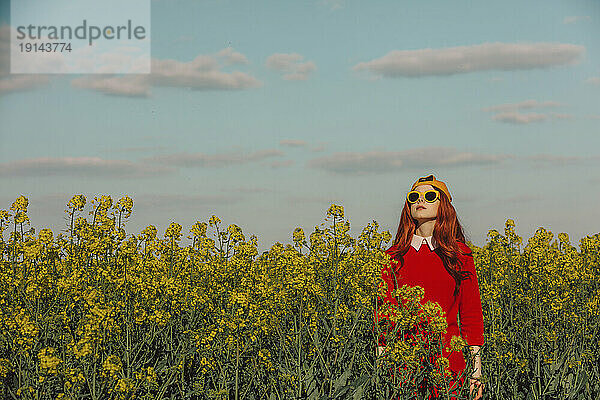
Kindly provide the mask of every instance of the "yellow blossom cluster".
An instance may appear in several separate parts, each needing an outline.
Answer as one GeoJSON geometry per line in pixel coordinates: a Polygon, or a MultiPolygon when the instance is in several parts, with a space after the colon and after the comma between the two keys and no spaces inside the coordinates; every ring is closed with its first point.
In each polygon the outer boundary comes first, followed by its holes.
{"type": "Polygon", "coordinates": [[[514,220],[508,219],[502,236],[497,230],[491,230],[488,235],[489,242],[482,248],[473,247],[483,306],[486,343],[483,355],[483,363],[489,365],[490,375],[503,375],[507,384],[499,385],[500,390],[492,395],[499,398],[509,396],[519,390],[518,379],[525,379],[532,382],[531,392],[545,392],[552,397],[578,396],[582,398],[594,398],[593,394],[584,385],[577,386],[572,378],[576,376],[583,376],[592,381],[600,379],[593,366],[597,360],[586,359],[582,354],[600,354],[598,339],[598,295],[600,287],[599,269],[600,261],[600,234],[581,238],[579,251],[570,243],[568,233],[559,233],[553,243],[553,233],[540,227],[524,246],[522,238],[516,234],[514,220]]]}

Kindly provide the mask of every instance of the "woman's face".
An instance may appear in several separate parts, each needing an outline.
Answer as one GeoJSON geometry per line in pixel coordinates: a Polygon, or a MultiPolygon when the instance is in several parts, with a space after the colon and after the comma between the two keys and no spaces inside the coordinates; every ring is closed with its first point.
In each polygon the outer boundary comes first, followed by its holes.
{"type": "MultiPolygon", "coordinates": [[[[420,222],[436,218],[440,202],[439,196],[433,203],[426,202],[422,195],[418,200],[418,201],[410,205],[411,216],[415,219],[420,222]]],[[[423,193],[429,190],[437,190],[431,185],[420,185],[415,188],[415,190],[423,193]]]]}

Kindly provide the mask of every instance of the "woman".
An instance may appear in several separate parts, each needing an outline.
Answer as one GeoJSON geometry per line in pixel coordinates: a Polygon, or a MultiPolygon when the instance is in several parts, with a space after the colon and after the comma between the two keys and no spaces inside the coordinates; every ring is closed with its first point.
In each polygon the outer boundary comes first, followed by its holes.
{"type": "MultiPolygon", "coordinates": [[[[398,305],[397,301],[392,295],[393,288],[400,288],[404,285],[421,287],[425,289],[423,304],[427,301],[437,302],[446,314],[447,332],[443,339],[443,356],[449,359],[449,368],[454,381],[462,375],[458,383],[462,386],[464,379],[466,363],[462,353],[446,351],[452,336],[460,336],[466,340],[474,357],[474,370],[470,377],[470,394],[477,390],[476,400],[482,397],[483,386],[479,380],[481,376],[481,359],[479,351],[484,342],[483,333],[483,316],[477,277],[473,257],[469,248],[465,243],[465,238],[454,208],[451,204],[452,198],[444,182],[438,180],[432,175],[416,180],[407,196],[401,215],[399,225],[393,245],[386,251],[392,259],[391,265],[382,269],[382,277],[387,285],[387,294],[381,301],[398,305]],[[460,316],[460,333],[457,321],[457,312],[460,316]]],[[[385,351],[385,337],[380,335],[378,353],[385,351]]],[[[430,386],[429,390],[430,398],[435,398],[439,394],[437,388],[430,386]]],[[[375,312],[376,324],[388,316],[375,312]]]]}

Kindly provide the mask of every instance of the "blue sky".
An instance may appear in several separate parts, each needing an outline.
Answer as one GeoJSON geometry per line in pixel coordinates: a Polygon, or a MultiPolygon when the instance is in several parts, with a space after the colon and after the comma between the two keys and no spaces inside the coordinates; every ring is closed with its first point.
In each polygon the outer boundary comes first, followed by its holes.
{"type": "Polygon", "coordinates": [[[541,226],[555,233],[566,232],[575,246],[583,236],[598,233],[600,185],[600,2],[579,0],[518,2],[433,1],[429,2],[366,1],[216,1],[151,0],[151,75],[110,77],[91,74],[11,75],[6,62],[10,3],[1,2],[0,25],[0,208],[7,208],[21,193],[30,199],[29,214],[36,231],[47,226],[57,232],[65,227],[63,207],[73,195],[83,193],[89,200],[106,193],[116,200],[126,194],[134,199],[134,212],[127,226],[128,233],[135,233],[152,223],[162,235],[172,220],[188,227],[215,214],[227,225],[237,223],[247,236],[257,234],[261,252],[277,241],[289,244],[294,227],[302,227],[307,235],[323,222],[330,203],[342,204],[355,236],[373,219],[385,230],[396,231],[404,196],[417,178],[432,173],[447,184],[468,239],[481,247],[489,229],[503,230],[506,219],[514,218],[518,234],[527,239],[541,226]]]}

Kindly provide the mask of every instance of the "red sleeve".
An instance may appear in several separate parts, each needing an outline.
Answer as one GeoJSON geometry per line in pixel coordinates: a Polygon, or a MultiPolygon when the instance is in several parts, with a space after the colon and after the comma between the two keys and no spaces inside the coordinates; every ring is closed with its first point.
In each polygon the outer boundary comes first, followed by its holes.
{"type": "MultiPolygon", "coordinates": [[[[388,264],[386,267],[382,268],[381,275],[382,281],[381,279],[377,299],[377,303],[374,312],[374,320],[373,331],[376,336],[378,334],[375,330],[377,326],[379,327],[378,344],[380,346],[385,346],[385,336],[394,324],[389,318],[389,315],[385,306],[391,304],[398,306],[397,301],[392,294],[394,287],[394,278],[391,269],[391,265],[388,264]]],[[[397,261],[391,261],[391,263],[395,263],[397,261]]]]}
{"type": "MultiPolygon", "coordinates": [[[[461,330],[461,336],[467,341],[468,345],[480,346],[484,344],[484,334],[483,317],[481,301],[477,275],[474,264],[474,258],[470,255],[463,255],[465,262],[462,270],[470,271],[471,275],[462,281],[460,286],[459,301],[459,310],[461,330]]],[[[470,253],[472,251],[465,245],[463,249],[470,253]]]]}

